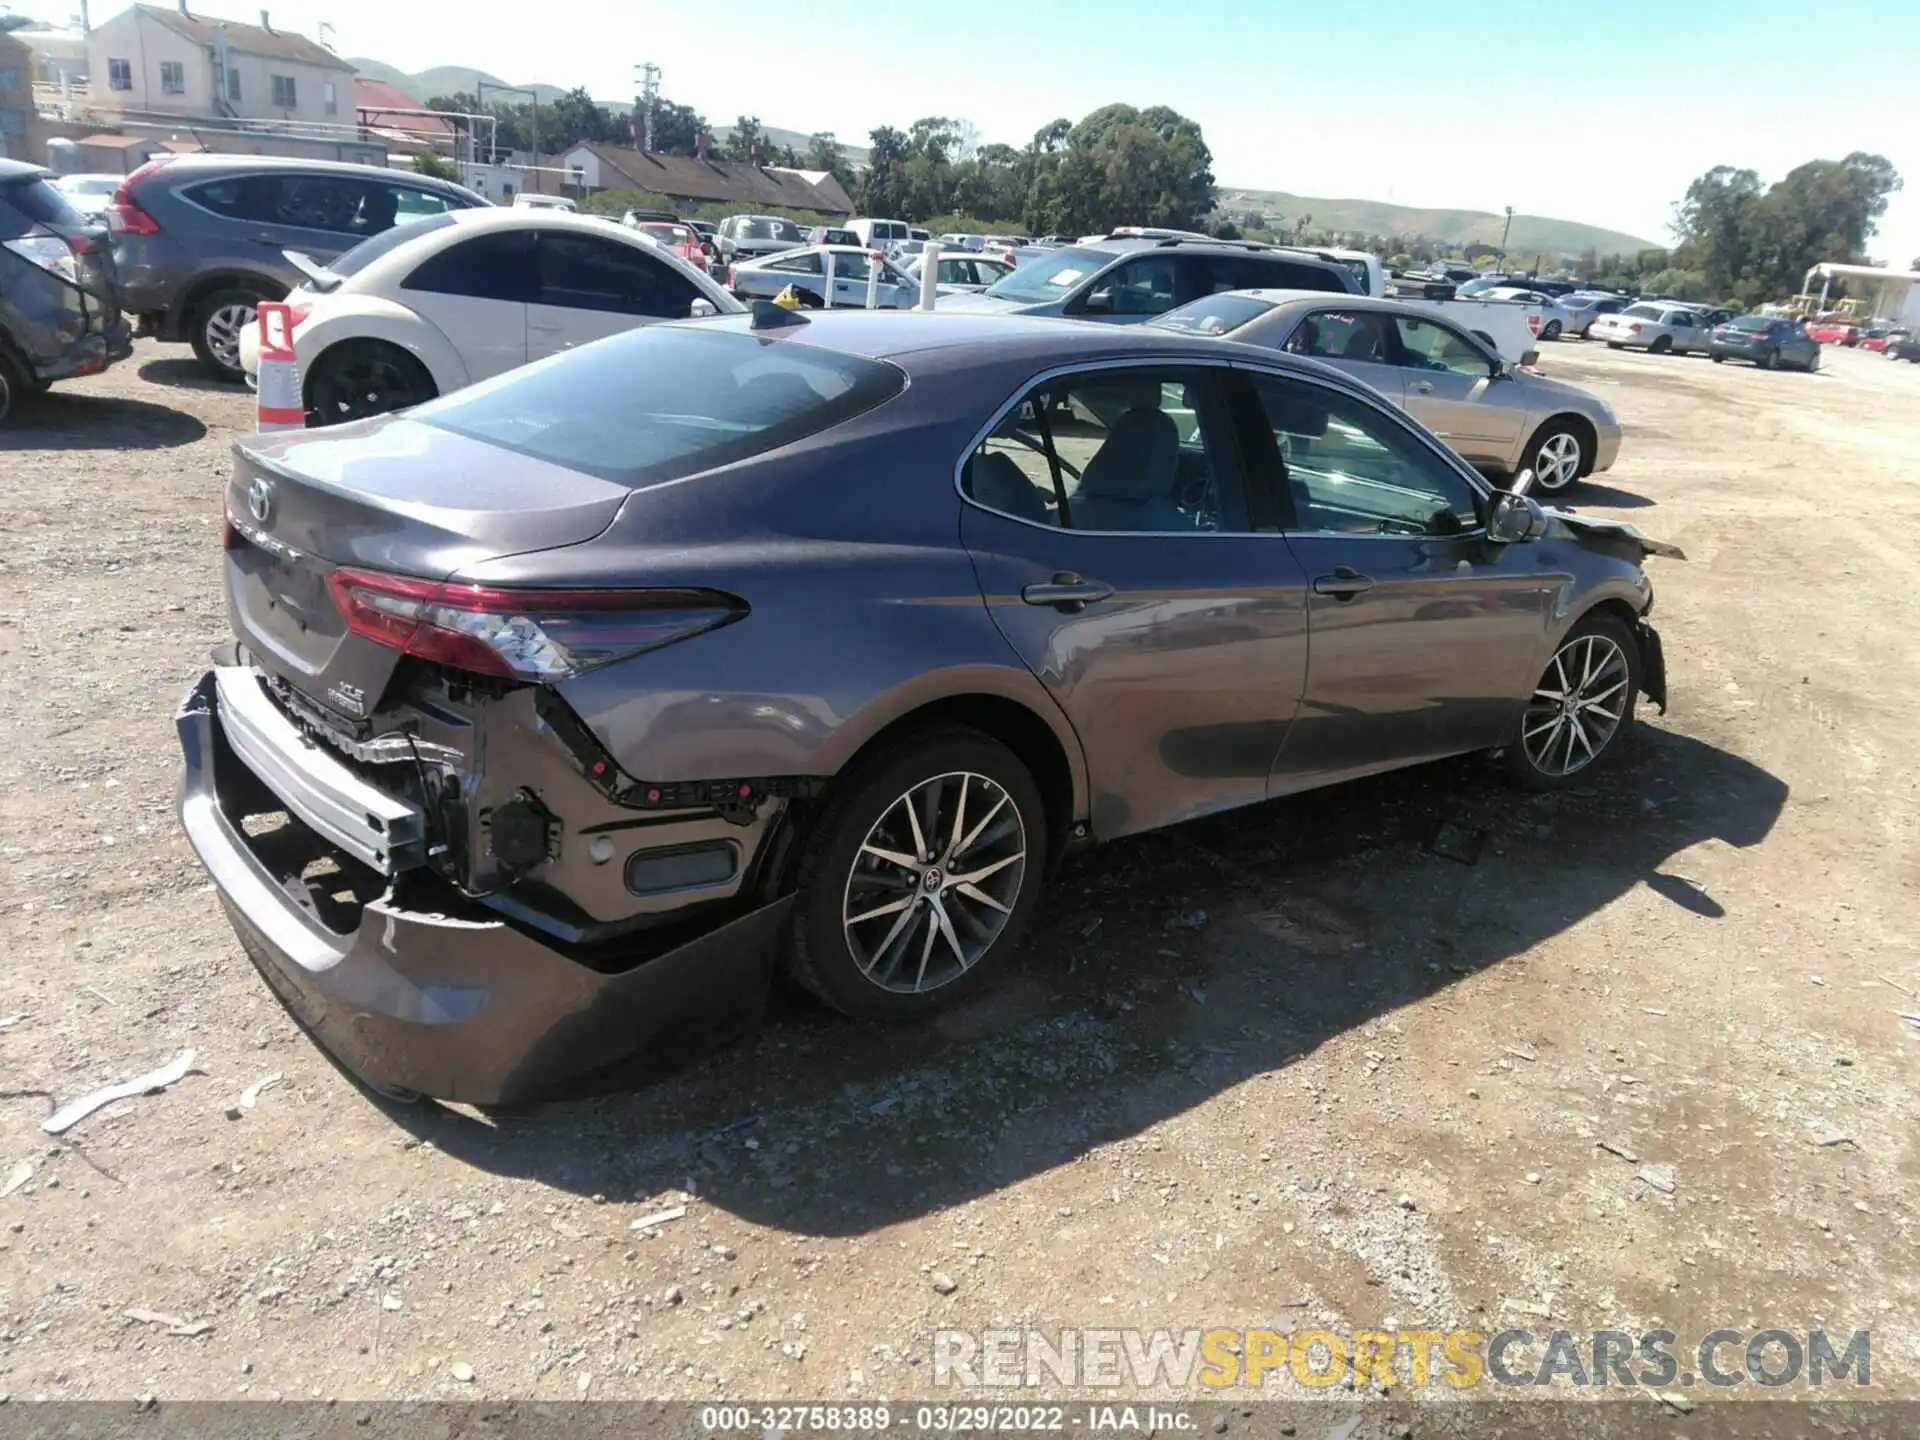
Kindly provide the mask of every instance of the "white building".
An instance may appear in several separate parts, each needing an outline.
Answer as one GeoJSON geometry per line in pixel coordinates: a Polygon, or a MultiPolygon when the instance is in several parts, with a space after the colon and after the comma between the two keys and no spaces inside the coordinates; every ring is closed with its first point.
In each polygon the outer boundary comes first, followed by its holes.
{"type": "Polygon", "coordinates": [[[138,3],[94,28],[88,37],[89,100],[95,113],[291,121],[351,125],[355,122],[354,69],[330,50],[301,34],[272,29],[270,12],[261,10],[259,26],[190,12],[184,0],[176,8],[138,3]]]}
{"type": "Polygon", "coordinates": [[[1819,309],[1826,309],[1832,280],[1838,279],[1861,282],[1850,287],[1856,291],[1865,291],[1869,301],[1866,307],[1867,318],[1920,326],[1920,271],[1906,271],[1824,261],[1808,272],[1803,282],[1802,294],[1813,295],[1816,281],[1819,285],[1819,309]]]}

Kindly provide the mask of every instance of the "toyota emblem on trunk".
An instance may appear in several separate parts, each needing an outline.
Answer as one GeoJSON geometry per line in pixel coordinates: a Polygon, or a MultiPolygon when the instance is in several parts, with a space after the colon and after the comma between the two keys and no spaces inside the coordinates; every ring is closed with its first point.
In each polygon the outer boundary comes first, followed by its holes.
{"type": "Polygon", "coordinates": [[[263,525],[267,523],[272,512],[273,492],[271,482],[264,478],[256,478],[249,487],[248,498],[249,509],[255,521],[263,525]]]}

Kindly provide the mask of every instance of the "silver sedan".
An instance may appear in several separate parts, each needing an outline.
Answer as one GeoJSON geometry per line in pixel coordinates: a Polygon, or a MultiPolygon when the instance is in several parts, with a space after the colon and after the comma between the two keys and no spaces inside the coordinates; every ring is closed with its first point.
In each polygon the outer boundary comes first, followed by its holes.
{"type": "Polygon", "coordinates": [[[1149,321],[1149,325],[1185,333],[1220,336],[1318,359],[1364,381],[1431,429],[1462,458],[1485,470],[1510,474],[1532,469],[1538,491],[1557,494],[1584,476],[1611,468],[1622,438],[1618,417],[1602,399],[1581,389],[1509,365],[1478,339],[1418,304],[1292,290],[1249,290],[1223,293],[1191,302],[1149,321]]]}
{"type": "Polygon", "coordinates": [[[1637,348],[1656,354],[1710,353],[1713,327],[1705,310],[1684,304],[1661,302],[1636,302],[1615,315],[1604,316],[1594,321],[1587,332],[1589,338],[1603,341],[1611,348],[1637,348]]]}

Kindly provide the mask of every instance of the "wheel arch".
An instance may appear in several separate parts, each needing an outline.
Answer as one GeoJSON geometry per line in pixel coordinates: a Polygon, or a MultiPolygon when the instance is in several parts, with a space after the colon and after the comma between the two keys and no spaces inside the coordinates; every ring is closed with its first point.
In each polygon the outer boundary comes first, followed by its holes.
{"type": "Polygon", "coordinates": [[[416,317],[375,313],[323,318],[295,340],[300,359],[303,404],[311,408],[313,376],[325,354],[352,343],[384,344],[404,353],[423,367],[438,396],[466,386],[471,380],[456,350],[438,331],[419,322],[416,317]]]}
{"type": "Polygon", "coordinates": [[[1006,746],[1026,765],[1040,791],[1046,810],[1049,863],[1055,865],[1082,828],[1087,805],[1085,769],[1076,739],[1022,700],[1003,693],[977,689],[934,697],[899,713],[868,735],[840,767],[841,774],[890,750],[917,731],[952,723],[981,732],[1006,746]]]}
{"type": "Polygon", "coordinates": [[[191,314],[195,307],[208,296],[222,289],[243,288],[259,291],[264,298],[272,300],[283,299],[288,292],[288,287],[282,279],[268,272],[237,268],[224,268],[196,276],[182,293],[177,305],[177,311],[183,318],[191,314]]]}
{"type": "Polygon", "coordinates": [[[1591,419],[1577,411],[1566,410],[1550,413],[1534,426],[1520,452],[1519,464],[1524,466],[1546,432],[1553,428],[1568,428],[1580,438],[1583,450],[1581,478],[1591,474],[1597,459],[1599,438],[1597,428],[1591,419]]]}

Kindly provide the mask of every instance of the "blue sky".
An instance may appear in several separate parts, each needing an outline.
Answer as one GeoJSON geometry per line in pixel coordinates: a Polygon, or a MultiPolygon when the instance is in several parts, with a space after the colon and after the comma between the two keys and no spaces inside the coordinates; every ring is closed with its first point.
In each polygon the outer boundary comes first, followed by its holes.
{"type": "MultiPolygon", "coordinates": [[[[583,84],[603,100],[632,94],[634,66],[649,58],[664,69],[663,92],[724,124],[743,111],[784,127],[861,139],[871,127],[937,113],[972,119],[985,139],[1021,143],[1042,123],[1114,100],[1170,104],[1202,123],[1222,183],[1435,207],[1518,210],[1599,224],[1664,242],[1671,204],[1694,176],[1719,162],[1753,168],[1770,181],[1801,161],[1861,149],[1883,152],[1909,180],[1871,249],[1894,264],[1920,256],[1920,16],[1911,0],[1813,5],[1777,0],[1535,0],[1509,8],[1391,0],[969,0],[956,4],[790,0],[635,0],[612,6],[587,0],[252,0],[195,0],[196,11],[253,20],[266,2],[278,26],[312,32],[329,20],[342,53],[374,56],[412,71],[443,63],[477,66],[516,82],[583,84]]],[[[11,0],[16,9],[54,20],[76,11],[79,0],[11,0]]],[[[116,0],[92,0],[95,23],[117,10],[116,0]]]]}

